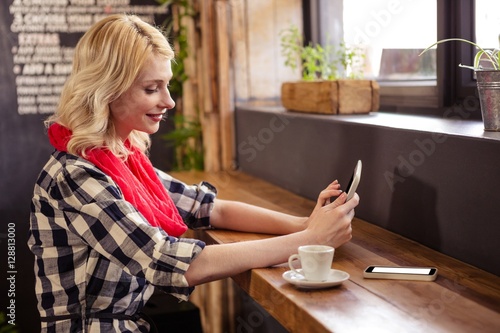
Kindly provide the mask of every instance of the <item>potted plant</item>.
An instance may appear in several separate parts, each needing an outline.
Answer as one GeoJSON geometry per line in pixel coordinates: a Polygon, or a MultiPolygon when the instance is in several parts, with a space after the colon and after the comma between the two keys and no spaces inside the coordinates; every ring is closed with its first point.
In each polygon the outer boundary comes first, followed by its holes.
{"type": "Polygon", "coordinates": [[[304,45],[302,36],[296,26],[292,26],[281,32],[281,44],[282,54],[285,59],[285,65],[295,70],[301,69],[302,80],[295,82],[283,82],[281,89],[281,100],[284,107],[289,110],[295,111],[330,114],[368,113],[379,109],[379,87],[376,81],[362,79],[361,67],[364,56],[361,49],[348,47],[342,41],[336,48],[331,45],[323,46],[319,44],[313,45],[304,45]]]}
{"type": "Polygon", "coordinates": [[[468,43],[476,47],[479,51],[476,53],[473,66],[464,65],[460,64],[459,66],[474,70],[476,75],[478,92],[480,103],[484,127],[485,131],[500,131],[500,64],[499,49],[492,49],[494,50],[485,49],[473,42],[462,38],[451,38],[437,41],[420,53],[422,54],[427,51],[435,45],[451,41],[456,41],[468,43]]]}

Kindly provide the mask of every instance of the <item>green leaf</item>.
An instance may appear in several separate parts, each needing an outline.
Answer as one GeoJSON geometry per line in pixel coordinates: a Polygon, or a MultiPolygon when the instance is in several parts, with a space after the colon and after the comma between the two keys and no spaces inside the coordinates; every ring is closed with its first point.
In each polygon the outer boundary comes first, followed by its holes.
{"type": "MultiPolygon", "coordinates": [[[[464,42],[472,45],[479,49],[479,50],[474,59],[474,65],[473,69],[477,70],[480,69],[480,63],[481,57],[485,54],[495,70],[498,70],[500,67],[500,60],[498,56],[498,50],[490,51],[491,50],[486,51],[477,44],[471,41],[465,39],[459,38],[448,38],[450,39],[445,39],[437,41],[422,51],[419,55],[421,55],[426,52],[433,47],[439,44],[451,41],[455,41],[464,42]]],[[[461,66],[463,67],[470,68],[470,66],[461,66]]]]}
{"type": "Polygon", "coordinates": [[[350,48],[342,41],[337,49],[332,45],[328,45],[324,46],[319,44],[313,45],[303,45],[303,39],[297,27],[293,25],[280,33],[281,39],[282,54],[285,58],[285,66],[295,70],[300,66],[303,81],[309,81],[321,79],[326,80],[333,80],[345,76],[347,72],[351,72],[350,77],[355,78],[363,76],[361,71],[355,72],[354,63],[365,58],[362,50],[358,48],[350,48]]]}
{"type": "Polygon", "coordinates": [[[173,117],[175,129],[161,136],[170,146],[175,146],[174,170],[204,170],[204,155],[201,124],[197,119],[191,120],[182,115],[176,115],[173,117]]]}

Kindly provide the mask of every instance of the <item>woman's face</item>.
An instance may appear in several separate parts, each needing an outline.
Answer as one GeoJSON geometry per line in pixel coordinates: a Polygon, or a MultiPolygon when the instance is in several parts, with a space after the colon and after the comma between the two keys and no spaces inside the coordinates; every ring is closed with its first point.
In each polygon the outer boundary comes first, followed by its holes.
{"type": "Polygon", "coordinates": [[[117,133],[120,138],[125,141],[132,130],[136,130],[152,134],[158,131],[160,122],[165,115],[168,109],[172,109],[175,105],[168,89],[169,82],[172,77],[171,62],[160,56],[151,55],[146,62],[144,67],[130,88],[126,91],[117,99],[110,103],[111,116],[117,133]]]}

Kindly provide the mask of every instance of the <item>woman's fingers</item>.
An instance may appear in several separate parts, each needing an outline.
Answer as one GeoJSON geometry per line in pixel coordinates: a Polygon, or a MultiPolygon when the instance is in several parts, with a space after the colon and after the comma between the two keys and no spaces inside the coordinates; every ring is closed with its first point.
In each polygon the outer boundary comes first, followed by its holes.
{"type": "Polygon", "coordinates": [[[344,192],[331,204],[326,206],[328,210],[336,209],[337,208],[342,209],[344,214],[346,214],[351,211],[354,211],[354,208],[359,204],[359,200],[360,200],[359,196],[356,192],[352,199],[348,201],[346,201],[347,195],[348,194],[344,192]]]}
{"type": "Polygon", "coordinates": [[[333,209],[340,206],[341,205],[345,203],[347,198],[347,194],[345,192],[341,192],[335,200],[334,202],[329,205],[333,209]]]}
{"type": "Polygon", "coordinates": [[[326,187],[323,191],[321,191],[318,197],[317,203],[316,207],[321,207],[325,205],[326,204],[330,203],[330,198],[333,197],[339,196],[342,192],[342,190],[340,190],[340,185],[337,180],[335,180],[326,187]]]}

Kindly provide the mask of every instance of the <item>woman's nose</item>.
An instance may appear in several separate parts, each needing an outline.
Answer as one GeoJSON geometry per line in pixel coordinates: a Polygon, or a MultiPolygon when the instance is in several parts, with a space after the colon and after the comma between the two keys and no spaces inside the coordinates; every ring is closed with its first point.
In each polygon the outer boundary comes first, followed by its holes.
{"type": "Polygon", "coordinates": [[[172,109],[174,108],[176,104],[174,100],[172,98],[168,89],[165,89],[164,95],[162,99],[162,107],[168,109],[172,109]]]}

